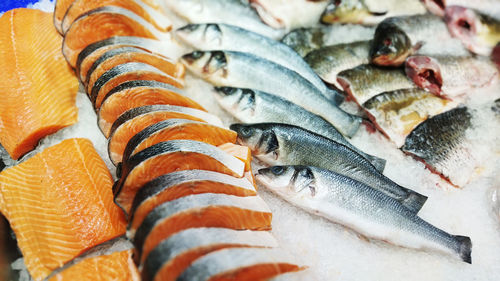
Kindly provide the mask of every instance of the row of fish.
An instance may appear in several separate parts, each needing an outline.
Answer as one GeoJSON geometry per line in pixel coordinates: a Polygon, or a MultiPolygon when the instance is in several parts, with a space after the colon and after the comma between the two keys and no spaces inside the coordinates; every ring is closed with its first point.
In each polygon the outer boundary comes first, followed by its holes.
{"type": "MultiPolygon", "coordinates": [[[[357,129],[347,130],[354,126],[331,114],[339,112],[353,120],[359,118],[344,111],[338,107],[340,100],[324,94],[325,83],[317,86],[317,78],[296,54],[282,43],[247,30],[224,23],[191,22],[188,18],[189,24],[175,31],[176,38],[196,50],[183,56],[182,61],[189,71],[215,86],[214,91],[216,99],[222,107],[239,120],[249,124],[233,124],[230,128],[238,133],[238,142],[252,149],[252,155],[269,167],[258,171],[257,179],[262,184],[291,203],[353,229],[364,235],[410,248],[437,250],[455,255],[466,262],[471,262],[471,240],[467,237],[451,235],[423,221],[417,214],[427,198],[420,194],[399,185],[382,174],[385,161],[359,151],[346,140],[356,133],[357,129]],[[407,234],[402,238],[402,230],[407,234]]],[[[404,80],[414,84],[402,72],[404,80]]]]}
{"type": "Polygon", "coordinates": [[[267,205],[256,193],[256,188],[251,170],[251,154],[247,147],[235,145],[237,133],[224,127],[219,118],[211,114],[184,93],[184,66],[168,58],[168,49],[163,48],[161,39],[168,39],[167,29],[148,24],[150,17],[128,2],[141,2],[122,0],[96,4],[95,9],[81,8],[81,13],[65,31],[63,18],[60,31],[64,34],[63,53],[77,74],[98,115],[98,125],[108,140],[108,150],[111,161],[117,166],[117,179],[113,188],[115,202],[124,212],[128,218],[127,236],[134,245],[134,259],[144,280],[216,280],[236,275],[238,279],[268,279],[283,273],[297,271],[302,269],[280,249],[270,232],[272,215],[267,205]]]}

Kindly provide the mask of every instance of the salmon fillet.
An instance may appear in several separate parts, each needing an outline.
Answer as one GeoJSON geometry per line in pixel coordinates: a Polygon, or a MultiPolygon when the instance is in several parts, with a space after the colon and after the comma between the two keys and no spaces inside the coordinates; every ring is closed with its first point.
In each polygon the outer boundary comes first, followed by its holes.
{"type": "Polygon", "coordinates": [[[17,159],[34,148],[40,139],[61,129],[77,122],[77,108],[75,104],[78,87],[78,81],[66,63],[61,53],[61,38],[54,28],[52,22],[52,14],[32,9],[15,9],[5,13],[0,19],[0,66],[2,73],[0,80],[0,141],[13,159],[17,159]]]}
{"type": "Polygon", "coordinates": [[[42,280],[54,270],[77,256],[87,249],[103,242],[124,234],[126,225],[123,213],[113,202],[112,186],[113,180],[105,164],[95,150],[91,142],[85,139],[68,139],[41,152],[19,165],[6,169],[0,173],[0,212],[8,219],[17,239],[19,248],[23,254],[28,271],[35,280],[42,280]]]}

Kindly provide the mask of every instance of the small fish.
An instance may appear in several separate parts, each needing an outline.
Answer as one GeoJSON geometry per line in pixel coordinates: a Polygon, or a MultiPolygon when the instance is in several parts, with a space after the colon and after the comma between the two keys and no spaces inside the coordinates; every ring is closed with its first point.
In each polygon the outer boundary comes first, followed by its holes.
{"type": "Polygon", "coordinates": [[[365,153],[361,151],[348,142],[331,124],[321,117],[310,112],[280,97],[262,92],[249,89],[242,89],[226,87],[216,88],[216,99],[222,107],[243,123],[263,123],[270,122],[283,123],[298,126],[342,144],[357,152],[370,161],[378,170],[382,172],[385,166],[385,160],[379,158],[365,153]]]}
{"type": "Polygon", "coordinates": [[[361,65],[351,69],[343,71],[337,74],[337,82],[343,87],[344,91],[350,95],[357,103],[361,105],[378,94],[395,90],[409,88],[415,88],[416,86],[405,74],[402,69],[388,69],[371,65],[361,65]]]}
{"type": "Polygon", "coordinates": [[[315,114],[319,115],[336,127],[342,134],[349,137],[355,134],[359,127],[361,122],[361,118],[350,115],[337,107],[333,101],[328,99],[312,84],[304,78],[295,72],[273,62],[245,53],[226,51],[212,51],[208,52],[196,51],[182,57],[182,61],[190,71],[206,80],[216,86],[225,86],[239,88],[248,88],[276,95],[305,108],[315,114]]]}
{"type": "Polygon", "coordinates": [[[487,86],[498,80],[498,71],[495,65],[487,58],[475,57],[436,56],[432,57],[428,56],[412,56],[407,59],[405,63],[405,69],[407,76],[413,80],[418,86],[434,94],[442,96],[449,99],[453,99],[465,94],[472,89],[487,86]]]}
{"type": "Polygon", "coordinates": [[[304,59],[311,67],[324,81],[334,85],[341,90],[342,86],[337,82],[337,74],[342,71],[353,68],[362,64],[369,64],[369,53],[371,42],[369,41],[358,41],[356,42],[348,43],[323,47],[316,50],[311,51],[304,59]]]}
{"type": "Polygon", "coordinates": [[[387,0],[383,1],[375,0],[336,0],[330,2],[323,14],[321,20],[324,23],[333,23],[337,22],[342,23],[349,23],[369,25],[376,25],[388,17],[407,15],[422,14],[426,14],[426,8],[417,0],[387,0]]]}
{"type": "Polygon", "coordinates": [[[442,17],[445,15],[445,9],[449,6],[459,6],[467,8],[472,8],[482,13],[492,17],[500,18],[500,6],[498,0],[473,0],[475,1],[467,0],[423,0],[424,3],[429,11],[432,13],[442,17]]]}
{"type": "Polygon", "coordinates": [[[300,56],[304,57],[311,51],[324,46],[340,44],[372,39],[374,34],[375,28],[371,27],[352,24],[331,24],[333,25],[308,28],[301,28],[293,30],[287,34],[282,38],[281,42],[287,45],[297,52],[300,56]]]}
{"type": "Polygon", "coordinates": [[[255,10],[250,7],[246,1],[238,0],[185,0],[181,1],[175,0],[166,0],[164,3],[166,7],[190,23],[222,23],[235,25],[252,31],[274,39],[279,39],[285,34],[285,29],[275,29],[263,23],[255,10]]]}
{"type": "Polygon", "coordinates": [[[298,127],[286,124],[268,123],[258,124],[234,124],[229,127],[238,133],[238,142],[249,147],[255,157],[269,165],[309,165],[328,169],[360,181],[394,198],[414,212],[418,212],[425,202],[427,197],[399,185],[383,175],[365,158],[346,146],[298,127]]]}
{"type": "Polygon", "coordinates": [[[398,201],[367,185],[329,170],[305,166],[275,166],[273,167],[259,170],[256,177],[259,182],[289,202],[313,214],[321,216],[352,229],[365,236],[389,242],[396,245],[416,249],[421,249],[437,251],[455,256],[470,264],[472,243],[469,237],[452,235],[424,221],[414,213],[403,207],[398,201]]]}
{"type": "Polygon", "coordinates": [[[447,6],[445,12],[445,20],[450,33],[455,37],[459,38],[468,49],[473,52],[480,55],[489,56],[493,48],[500,40],[500,20],[488,16],[480,13],[474,10],[458,6],[447,6]]]}
{"type": "Polygon", "coordinates": [[[223,24],[191,24],[176,30],[176,36],[189,45],[199,50],[206,51],[214,50],[235,51],[245,53],[250,53],[281,65],[296,72],[306,79],[322,92],[326,92],[327,88],[325,84],[311,68],[296,52],[286,45],[277,41],[253,32],[234,26],[223,24]]]}
{"type": "Polygon", "coordinates": [[[251,6],[256,9],[256,10],[263,21],[270,26],[276,28],[284,28],[289,30],[294,28],[303,27],[309,27],[318,23],[321,16],[328,4],[328,0],[320,0],[316,1],[304,0],[250,0],[251,6]],[[307,14],[303,12],[307,10],[307,14]]]}
{"type": "Polygon", "coordinates": [[[413,54],[425,44],[428,49],[434,46],[439,47],[441,43],[452,39],[444,23],[440,17],[433,15],[428,14],[422,15],[410,16],[387,18],[377,26],[370,51],[370,55],[371,61],[375,64],[385,66],[398,66],[402,65],[407,57],[413,54]]]}

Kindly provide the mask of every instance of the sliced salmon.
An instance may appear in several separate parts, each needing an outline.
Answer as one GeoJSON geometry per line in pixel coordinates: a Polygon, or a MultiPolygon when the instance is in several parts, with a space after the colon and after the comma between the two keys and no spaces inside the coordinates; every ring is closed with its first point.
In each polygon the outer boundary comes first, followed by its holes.
{"type": "Polygon", "coordinates": [[[169,52],[164,43],[158,40],[131,36],[114,36],[91,44],[84,48],[78,55],[75,70],[78,78],[83,82],[87,80],[86,75],[97,59],[98,59],[106,52],[116,48],[126,47],[126,46],[139,48],[147,51],[168,57],[169,52]]]}
{"type": "Polygon", "coordinates": [[[77,122],[77,108],[75,103],[78,86],[78,82],[65,62],[60,51],[60,46],[62,39],[54,29],[52,21],[52,14],[32,9],[14,9],[3,14],[0,18],[0,65],[2,72],[0,79],[0,142],[13,159],[17,159],[34,148],[40,139],[61,129],[77,122]]]}
{"type": "Polygon", "coordinates": [[[118,118],[121,115],[127,111],[138,107],[150,105],[170,105],[194,108],[199,110],[206,111],[203,107],[188,97],[184,95],[183,91],[168,84],[160,82],[148,80],[134,80],[120,84],[109,92],[104,98],[98,113],[98,124],[105,136],[109,137],[112,125],[118,118]]]}
{"type": "Polygon", "coordinates": [[[134,36],[155,39],[160,39],[166,35],[159,31],[146,21],[129,10],[118,7],[108,6],[92,10],[82,15],[74,21],[65,34],[62,50],[65,57],[70,66],[75,68],[78,56],[81,51],[90,44],[115,36],[134,36]]]}
{"type": "Polygon", "coordinates": [[[62,26],[62,21],[66,12],[71,5],[75,0],[56,0],[55,5],[53,16],[53,23],[57,31],[61,34],[63,34],[61,24],[62,26]]]}
{"type": "Polygon", "coordinates": [[[293,258],[285,254],[282,249],[276,248],[228,248],[215,251],[204,256],[195,261],[179,276],[178,281],[243,281],[266,280],[288,272],[297,272],[305,268],[298,266],[293,258]]]}
{"type": "Polygon", "coordinates": [[[153,179],[162,175],[176,171],[194,169],[208,170],[223,173],[237,177],[242,177],[244,172],[244,163],[238,159],[228,154],[222,150],[212,145],[197,141],[187,140],[173,140],[156,144],[139,152],[131,157],[121,165],[120,179],[115,186],[115,202],[129,215],[135,194],[145,184],[153,179]]]}
{"type": "Polygon", "coordinates": [[[164,105],[150,105],[132,109],[122,114],[112,125],[108,145],[108,151],[110,158],[115,165],[121,162],[122,160],[123,153],[130,139],[138,133],[148,127],[158,122],[174,118],[180,118],[209,123],[215,125],[222,126],[222,123],[219,118],[204,111],[192,108],[178,106],[164,105]]]}
{"type": "Polygon", "coordinates": [[[251,171],[251,166],[252,158],[251,151],[249,147],[236,144],[235,144],[234,140],[230,142],[224,144],[218,145],[219,148],[223,150],[244,162],[245,164],[245,171],[251,171]]]}
{"type": "Polygon", "coordinates": [[[149,213],[135,233],[131,231],[128,232],[133,240],[136,250],[137,256],[134,258],[142,264],[151,251],[158,246],[161,242],[177,232],[190,228],[199,227],[221,227],[239,230],[271,230],[271,225],[272,215],[266,203],[258,196],[239,197],[231,195],[207,193],[187,196],[176,200],[164,203],[155,208],[149,213]]]}
{"type": "Polygon", "coordinates": [[[0,173],[0,210],[9,221],[16,235],[19,248],[23,254],[26,266],[34,280],[42,280],[53,270],[61,266],[86,250],[98,244],[124,234],[126,225],[123,213],[113,202],[112,185],[112,178],[104,162],[98,154],[89,140],[83,139],[68,139],[37,154],[19,165],[6,169],[0,173]]]}
{"type": "MultiPolygon", "coordinates": [[[[217,146],[229,142],[236,142],[237,135],[234,131],[218,126],[207,123],[185,119],[170,119],[161,121],[149,126],[131,138],[127,144],[123,153],[122,161],[126,161],[131,156],[140,151],[160,142],[178,139],[183,139],[196,140],[217,146]]],[[[237,155],[229,153],[239,159],[237,155]]]]}
{"type": "Polygon", "coordinates": [[[165,32],[170,30],[173,24],[158,10],[152,8],[152,7],[145,4],[139,0],[74,0],[68,8],[61,24],[61,29],[63,34],[67,31],[76,18],[85,13],[94,9],[105,6],[118,6],[129,10],[140,16],[160,30],[165,32]]]}
{"type": "Polygon", "coordinates": [[[124,82],[136,80],[152,80],[173,85],[178,88],[183,88],[183,83],[182,79],[179,79],[167,74],[152,66],[147,64],[134,62],[127,63],[116,66],[102,74],[92,86],[91,92],[87,92],[95,108],[99,109],[104,97],[114,88],[124,82]]]}
{"type": "Polygon", "coordinates": [[[185,72],[185,68],[182,64],[174,62],[166,57],[148,52],[148,51],[133,47],[120,47],[107,51],[100,57],[94,63],[87,73],[87,79],[83,81],[88,92],[90,91],[97,80],[107,71],[121,64],[132,62],[138,62],[147,64],[152,66],[171,76],[179,79],[183,78],[185,72]]]}
{"type": "Polygon", "coordinates": [[[154,179],[144,185],[137,193],[134,198],[130,213],[131,217],[128,224],[130,229],[137,229],[149,212],[162,203],[174,200],[188,195],[206,193],[220,193],[238,196],[256,196],[256,189],[244,178],[238,178],[217,172],[201,170],[184,170],[165,174],[154,179]]]}
{"type": "Polygon", "coordinates": [[[268,231],[252,231],[248,230],[244,231],[225,228],[192,228],[180,232],[161,242],[148,256],[145,261],[142,271],[142,281],[175,281],[178,276],[193,262],[197,259],[209,253],[223,248],[242,247],[277,247],[277,241],[268,231]]]}

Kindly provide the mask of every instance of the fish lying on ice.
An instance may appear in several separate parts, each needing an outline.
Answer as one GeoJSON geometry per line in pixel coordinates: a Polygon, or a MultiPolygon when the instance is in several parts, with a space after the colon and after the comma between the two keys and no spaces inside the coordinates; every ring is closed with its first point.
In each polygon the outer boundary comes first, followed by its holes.
{"type": "Polygon", "coordinates": [[[265,92],[279,96],[304,108],[322,117],[333,125],[344,135],[349,137],[355,134],[359,128],[361,121],[360,117],[353,116],[341,110],[319,90],[311,83],[295,72],[277,64],[250,54],[227,51],[216,51],[206,52],[196,51],[182,57],[182,61],[190,71],[206,80],[216,86],[226,86],[238,88],[249,88],[265,92]]]}
{"type": "Polygon", "coordinates": [[[472,244],[469,237],[452,235],[431,225],[403,206],[398,201],[367,185],[329,170],[305,166],[275,166],[270,168],[260,169],[256,177],[258,181],[287,201],[307,211],[348,227],[368,237],[386,241],[403,247],[438,251],[458,257],[464,262],[471,263],[471,252],[472,244]]]}
{"type": "Polygon", "coordinates": [[[340,132],[328,122],[319,116],[312,113],[297,105],[277,96],[249,89],[241,89],[235,88],[224,87],[220,88],[216,88],[216,99],[222,107],[232,114],[236,118],[244,123],[263,123],[272,122],[289,124],[304,128],[310,131],[326,137],[344,145],[357,152],[374,164],[378,170],[383,171],[385,164],[385,160],[379,158],[362,152],[347,141],[340,132]]]}
{"type": "Polygon", "coordinates": [[[494,81],[497,81],[499,73],[495,65],[488,58],[474,57],[469,56],[465,57],[445,56],[412,56],[407,59],[405,63],[405,69],[407,76],[411,78],[415,84],[422,88],[427,90],[432,93],[438,95],[451,99],[455,98],[466,93],[474,88],[490,86],[494,81]]]}
{"type": "Polygon", "coordinates": [[[418,212],[425,202],[427,197],[399,185],[383,175],[368,160],[344,145],[335,142],[301,128],[290,125],[271,123],[264,123],[260,124],[234,124],[229,127],[238,133],[238,141],[251,149],[254,156],[269,165],[310,165],[325,168],[356,179],[396,199],[413,212],[418,212]]]}
{"type": "Polygon", "coordinates": [[[319,48],[325,46],[347,43],[372,39],[375,29],[374,27],[364,26],[352,24],[331,24],[333,25],[308,28],[299,28],[291,31],[282,38],[281,42],[287,45],[294,50],[301,56],[303,57],[311,51],[319,48]]]}
{"type": "Polygon", "coordinates": [[[331,1],[324,12],[321,21],[324,23],[332,23],[336,22],[343,23],[349,23],[369,25],[376,25],[383,20],[388,17],[419,14],[426,14],[426,7],[418,0],[387,0],[383,1],[375,0],[337,0],[335,1],[331,1]]]}

